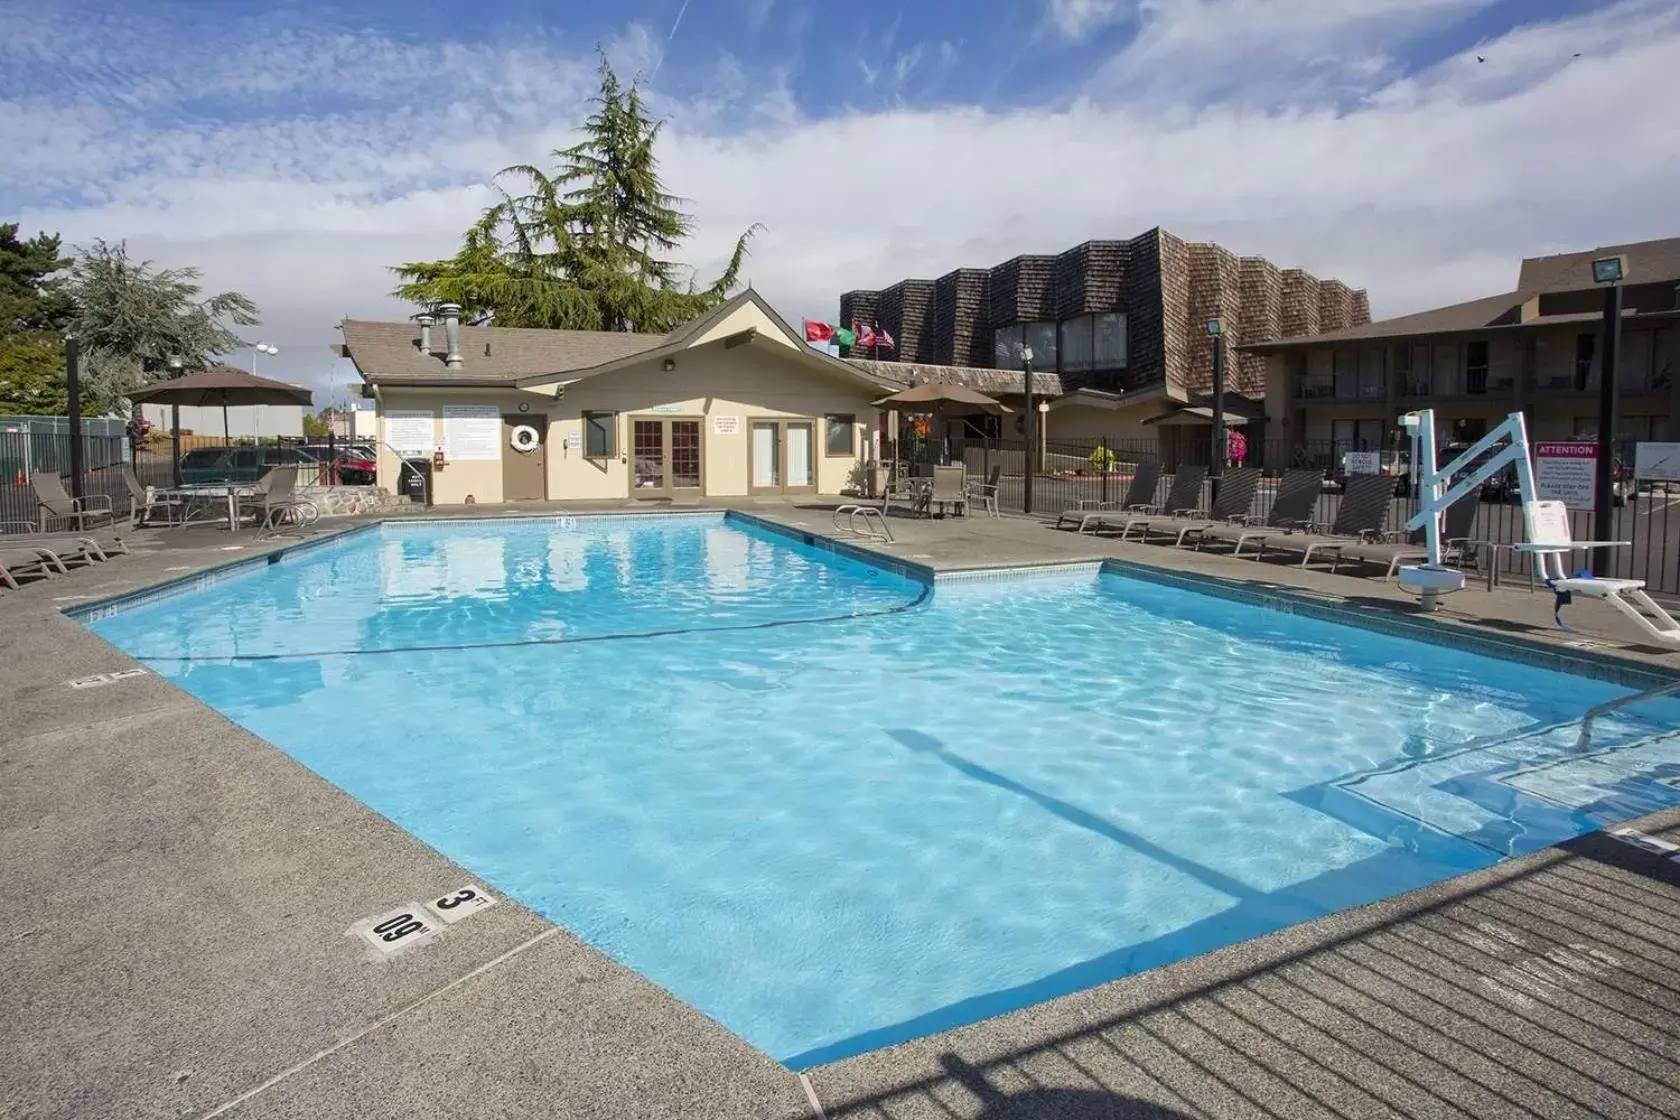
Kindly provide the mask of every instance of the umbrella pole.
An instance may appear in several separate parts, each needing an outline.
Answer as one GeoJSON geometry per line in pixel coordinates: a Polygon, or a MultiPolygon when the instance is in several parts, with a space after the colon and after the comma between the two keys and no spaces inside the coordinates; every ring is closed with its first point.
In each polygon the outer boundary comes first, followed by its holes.
{"type": "Polygon", "coordinates": [[[229,419],[227,397],[225,391],[223,394],[222,409],[224,422],[224,443],[231,446],[231,439],[229,425],[229,419]]]}

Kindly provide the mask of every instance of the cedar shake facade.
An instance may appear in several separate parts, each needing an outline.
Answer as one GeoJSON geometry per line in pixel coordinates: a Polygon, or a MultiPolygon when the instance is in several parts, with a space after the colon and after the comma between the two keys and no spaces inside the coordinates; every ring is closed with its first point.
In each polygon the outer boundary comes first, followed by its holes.
{"type": "Polygon", "coordinates": [[[959,268],[935,280],[906,279],[880,290],[853,290],[840,297],[840,323],[876,323],[894,335],[897,350],[872,354],[856,349],[850,357],[932,366],[1019,369],[1022,343],[1032,346],[1035,368],[1058,374],[1065,391],[1089,390],[1129,397],[1140,390],[1179,402],[1212,390],[1212,347],[1204,326],[1210,318],[1221,319],[1227,341],[1228,391],[1258,402],[1266,395],[1266,359],[1237,349],[1243,345],[1359,326],[1371,321],[1365,292],[1257,257],[1241,257],[1216,244],[1187,242],[1158,227],[1130,240],[1092,240],[1055,255],[1021,255],[987,269],[959,268]]]}

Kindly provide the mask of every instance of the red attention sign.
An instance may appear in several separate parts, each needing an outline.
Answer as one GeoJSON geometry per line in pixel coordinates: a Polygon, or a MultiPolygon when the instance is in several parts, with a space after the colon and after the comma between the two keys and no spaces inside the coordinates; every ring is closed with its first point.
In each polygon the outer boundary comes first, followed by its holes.
{"type": "Polygon", "coordinates": [[[1568,442],[1537,442],[1533,444],[1535,458],[1577,458],[1592,459],[1597,457],[1597,443],[1589,441],[1572,441],[1568,442]]]}

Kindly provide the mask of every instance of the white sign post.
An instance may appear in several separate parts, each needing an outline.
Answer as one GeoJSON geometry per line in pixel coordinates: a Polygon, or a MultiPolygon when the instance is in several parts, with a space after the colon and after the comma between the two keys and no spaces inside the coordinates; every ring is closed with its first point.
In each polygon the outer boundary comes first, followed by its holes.
{"type": "Polygon", "coordinates": [[[1544,500],[1562,500],[1570,510],[1589,511],[1593,509],[1598,445],[1593,441],[1556,441],[1552,442],[1536,442],[1533,446],[1537,498],[1544,500]]]}
{"type": "Polygon", "coordinates": [[[1639,480],[1666,481],[1680,481],[1680,442],[1640,442],[1636,445],[1635,466],[1635,478],[1639,480]]]}
{"type": "Polygon", "coordinates": [[[1347,475],[1375,475],[1381,473],[1381,453],[1376,451],[1352,451],[1345,454],[1345,467],[1347,475]]]}

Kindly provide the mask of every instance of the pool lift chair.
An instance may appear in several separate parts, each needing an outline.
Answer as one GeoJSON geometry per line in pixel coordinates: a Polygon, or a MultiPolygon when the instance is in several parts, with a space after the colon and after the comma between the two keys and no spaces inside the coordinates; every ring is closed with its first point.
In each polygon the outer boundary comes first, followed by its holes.
{"type": "Polygon", "coordinates": [[[1401,588],[1420,596],[1424,611],[1434,611],[1440,595],[1463,589],[1465,574],[1441,562],[1441,522],[1446,509],[1510,465],[1516,471],[1527,539],[1513,548],[1530,554],[1555,599],[1554,617],[1560,628],[1569,629],[1560,612],[1577,596],[1602,600],[1628,618],[1650,638],[1663,645],[1680,648],[1680,623],[1647,594],[1643,580],[1598,577],[1585,570],[1569,575],[1563,557],[1573,551],[1627,546],[1629,542],[1572,541],[1565,502],[1537,499],[1523,413],[1516,412],[1445,466],[1437,467],[1433,410],[1425,410],[1401,416],[1401,424],[1412,434],[1412,463],[1420,467],[1419,511],[1407,522],[1407,530],[1425,530],[1426,563],[1402,566],[1396,575],[1401,588]],[[1497,448],[1496,453],[1454,482],[1454,476],[1480,456],[1497,448]]]}

